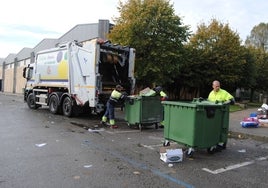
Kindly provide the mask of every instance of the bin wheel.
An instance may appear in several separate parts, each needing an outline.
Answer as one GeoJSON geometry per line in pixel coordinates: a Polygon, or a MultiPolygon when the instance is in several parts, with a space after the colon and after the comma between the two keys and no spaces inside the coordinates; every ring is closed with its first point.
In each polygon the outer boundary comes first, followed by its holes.
{"type": "Polygon", "coordinates": [[[221,143],[216,146],[220,149],[226,149],[226,142],[222,143],[221,143]]]}
{"type": "Polygon", "coordinates": [[[155,123],[155,129],[158,129],[159,125],[158,127],[158,123],[155,123]]]}
{"type": "Polygon", "coordinates": [[[163,144],[164,147],[169,146],[170,146],[170,142],[166,140],[163,144]]]}
{"type": "Polygon", "coordinates": [[[213,154],[217,151],[217,147],[216,146],[212,146],[212,147],[207,148],[207,152],[210,154],[213,154]]]}
{"type": "Polygon", "coordinates": [[[193,148],[190,148],[186,150],[186,157],[191,158],[193,158],[194,150],[193,148]]]}
{"type": "Polygon", "coordinates": [[[138,126],[140,131],[142,131],[142,125],[141,122],[138,126]]]}

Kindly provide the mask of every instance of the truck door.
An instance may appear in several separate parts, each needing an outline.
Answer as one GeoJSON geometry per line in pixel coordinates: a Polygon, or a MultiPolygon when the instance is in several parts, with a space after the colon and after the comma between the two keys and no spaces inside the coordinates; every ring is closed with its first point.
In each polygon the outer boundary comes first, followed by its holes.
{"type": "Polygon", "coordinates": [[[96,87],[96,80],[95,71],[96,63],[95,50],[96,48],[93,44],[89,49],[89,47],[86,49],[76,45],[72,42],[70,49],[70,81],[71,79],[70,86],[70,90],[71,94],[74,94],[76,101],[78,105],[84,105],[88,100],[90,108],[91,107],[95,107],[96,105],[96,91],[95,93],[96,87]]]}

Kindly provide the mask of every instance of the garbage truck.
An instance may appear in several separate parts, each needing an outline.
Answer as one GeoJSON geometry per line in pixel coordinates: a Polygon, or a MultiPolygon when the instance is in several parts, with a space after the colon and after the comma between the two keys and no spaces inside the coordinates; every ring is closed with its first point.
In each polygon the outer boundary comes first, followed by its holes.
{"type": "Polygon", "coordinates": [[[60,114],[69,117],[83,113],[90,113],[103,114],[105,110],[105,106],[110,94],[118,83],[125,89],[122,91],[129,95],[133,95],[135,84],[134,72],[135,54],[135,49],[128,46],[124,46],[116,44],[112,44],[109,40],[105,41],[99,38],[96,38],[80,43],[76,41],[71,41],[50,49],[44,50],[36,53],[34,63],[31,63],[23,69],[23,76],[26,80],[24,91],[24,100],[30,109],[36,109],[40,107],[47,107],[52,114],[60,114]]]}

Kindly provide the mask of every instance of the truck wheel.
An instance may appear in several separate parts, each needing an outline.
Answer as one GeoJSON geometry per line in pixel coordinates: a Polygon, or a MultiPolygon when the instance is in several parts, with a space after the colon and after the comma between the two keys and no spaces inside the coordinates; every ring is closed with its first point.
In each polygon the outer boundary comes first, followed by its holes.
{"type": "Polygon", "coordinates": [[[35,102],[35,98],[33,94],[34,93],[30,93],[27,98],[27,104],[30,109],[37,109],[38,107],[35,102]]]}
{"type": "Polygon", "coordinates": [[[59,101],[56,95],[52,95],[50,98],[49,103],[49,111],[53,114],[57,114],[59,110],[59,101]]]}
{"type": "Polygon", "coordinates": [[[71,97],[68,97],[64,98],[62,106],[62,112],[64,116],[71,117],[72,115],[72,102],[70,98],[71,97]]]}

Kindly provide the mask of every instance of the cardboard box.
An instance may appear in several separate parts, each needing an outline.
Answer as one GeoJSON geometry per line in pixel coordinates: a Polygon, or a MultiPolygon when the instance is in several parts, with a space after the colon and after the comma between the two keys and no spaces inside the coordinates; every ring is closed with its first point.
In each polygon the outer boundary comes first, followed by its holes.
{"type": "Polygon", "coordinates": [[[160,159],[166,163],[177,162],[181,162],[183,158],[183,154],[182,149],[178,149],[170,147],[161,147],[160,150],[160,159]]]}

